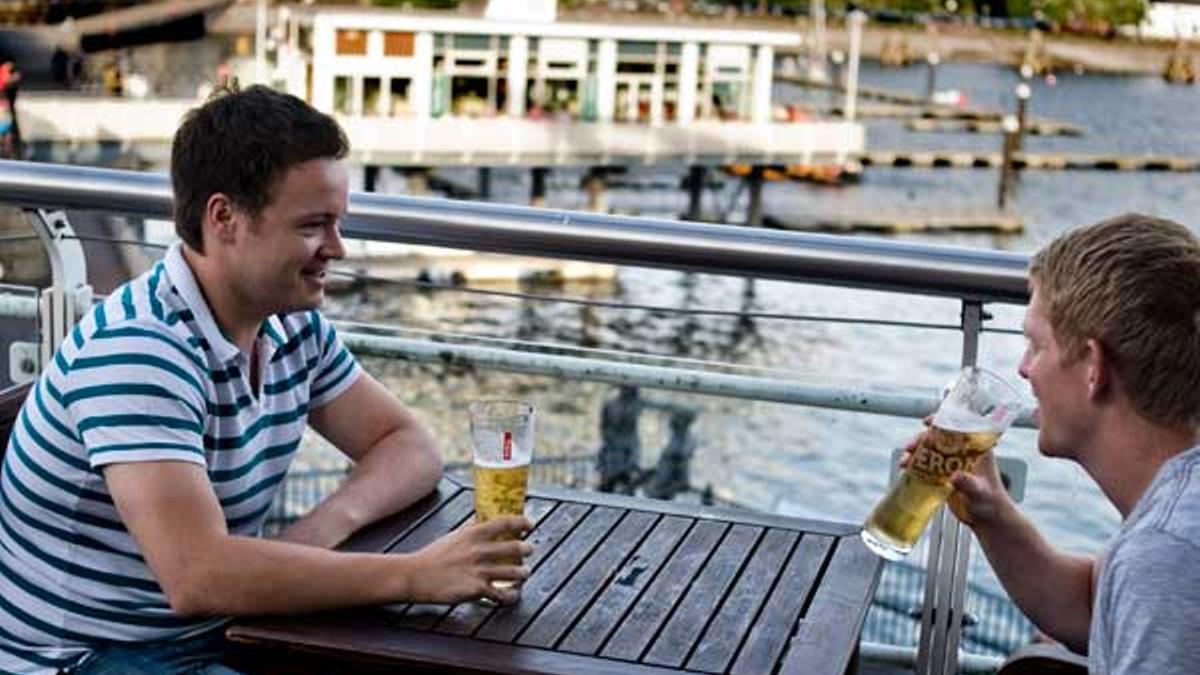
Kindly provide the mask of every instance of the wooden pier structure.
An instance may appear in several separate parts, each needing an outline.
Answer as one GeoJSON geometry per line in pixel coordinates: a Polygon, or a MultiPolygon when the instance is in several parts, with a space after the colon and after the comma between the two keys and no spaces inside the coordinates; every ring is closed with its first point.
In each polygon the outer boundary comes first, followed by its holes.
{"type": "Polygon", "coordinates": [[[910,233],[961,232],[1017,234],[1023,231],[1024,223],[1020,216],[1012,211],[980,208],[889,210],[845,212],[807,213],[785,217],[770,215],[764,216],[764,226],[780,229],[845,233],[854,232],[865,232],[899,234],[910,233]]]}
{"type": "MultiPolygon", "coordinates": [[[[975,119],[921,117],[907,121],[904,127],[911,131],[922,132],[951,133],[999,134],[1003,133],[1003,124],[1000,118],[990,119],[983,118],[975,119]]],[[[1081,127],[1051,120],[1031,120],[1022,131],[1025,135],[1040,136],[1081,136],[1085,133],[1081,127]]]]}
{"type": "MultiPolygon", "coordinates": [[[[1070,170],[1117,171],[1200,172],[1200,158],[1159,155],[1130,155],[1051,153],[1015,153],[1012,159],[1014,168],[1018,170],[1070,170]]],[[[1004,162],[1002,153],[955,151],[866,151],[857,160],[865,167],[922,168],[965,168],[988,169],[1000,168],[1004,162]]]]}

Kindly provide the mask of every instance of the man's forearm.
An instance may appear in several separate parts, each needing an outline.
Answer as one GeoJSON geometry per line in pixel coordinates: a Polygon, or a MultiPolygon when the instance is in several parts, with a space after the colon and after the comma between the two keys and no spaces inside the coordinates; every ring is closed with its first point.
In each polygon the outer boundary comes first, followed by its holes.
{"type": "Polygon", "coordinates": [[[1091,613],[1092,558],[1084,556],[1064,554],[1054,549],[1016,508],[1007,508],[993,524],[975,527],[975,534],[1003,586],[1016,604],[1040,629],[1076,652],[1086,653],[1091,613]]]}
{"type": "Polygon", "coordinates": [[[336,608],[387,603],[411,596],[412,579],[420,573],[418,559],[411,555],[347,554],[286,542],[226,535],[202,547],[206,552],[190,558],[185,581],[174,586],[174,595],[167,593],[173,608],[179,614],[191,616],[234,616],[307,612],[336,608]]]}
{"type": "Polygon", "coordinates": [[[436,486],[442,474],[442,463],[432,438],[419,426],[388,435],[369,450],[353,468],[341,486],[308,514],[286,529],[281,536],[283,540],[323,547],[335,546],[356,530],[374,521],[403,509],[430,493],[436,486]]]}

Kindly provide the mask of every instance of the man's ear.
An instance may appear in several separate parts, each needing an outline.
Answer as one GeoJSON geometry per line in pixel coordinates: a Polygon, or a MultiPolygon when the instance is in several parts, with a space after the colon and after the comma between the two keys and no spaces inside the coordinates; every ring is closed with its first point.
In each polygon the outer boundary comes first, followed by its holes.
{"type": "Polygon", "coordinates": [[[214,241],[231,245],[236,242],[237,238],[239,222],[239,211],[229,197],[223,193],[217,193],[211,194],[206,204],[203,226],[206,235],[214,241]]]}
{"type": "Polygon", "coordinates": [[[1113,372],[1114,364],[1110,354],[1103,344],[1094,338],[1089,338],[1086,343],[1083,358],[1086,365],[1086,374],[1089,400],[1097,401],[1107,395],[1112,384],[1115,373],[1113,372]]]}

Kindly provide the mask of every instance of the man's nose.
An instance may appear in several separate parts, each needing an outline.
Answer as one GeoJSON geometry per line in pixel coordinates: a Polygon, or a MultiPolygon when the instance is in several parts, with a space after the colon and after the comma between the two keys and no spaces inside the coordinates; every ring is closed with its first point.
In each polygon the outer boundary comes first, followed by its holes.
{"type": "Polygon", "coordinates": [[[327,227],[325,236],[320,251],[322,256],[328,259],[335,259],[339,260],[345,257],[345,248],[339,225],[334,224],[327,227]]]}

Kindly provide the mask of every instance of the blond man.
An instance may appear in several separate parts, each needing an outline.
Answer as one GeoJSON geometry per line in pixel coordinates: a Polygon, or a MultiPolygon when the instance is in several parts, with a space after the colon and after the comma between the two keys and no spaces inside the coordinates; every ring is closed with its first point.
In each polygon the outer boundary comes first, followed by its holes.
{"type": "Polygon", "coordinates": [[[957,493],[951,504],[956,514],[973,529],[995,571],[1012,598],[1042,631],[1087,657],[1091,674],[1194,673],[1200,658],[1200,519],[1200,449],[1196,432],[1200,414],[1200,240],[1178,223],[1139,215],[1125,215],[1067,233],[1034,256],[1030,271],[1031,300],[1023,327],[1028,345],[1018,372],[1028,381],[1038,402],[1039,448],[1044,455],[1077,461],[1122,515],[1121,529],[1098,558],[1062,553],[1049,544],[1020,512],[1002,488],[993,462],[984,465],[977,475],[959,473],[953,480],[957,493]]]}

